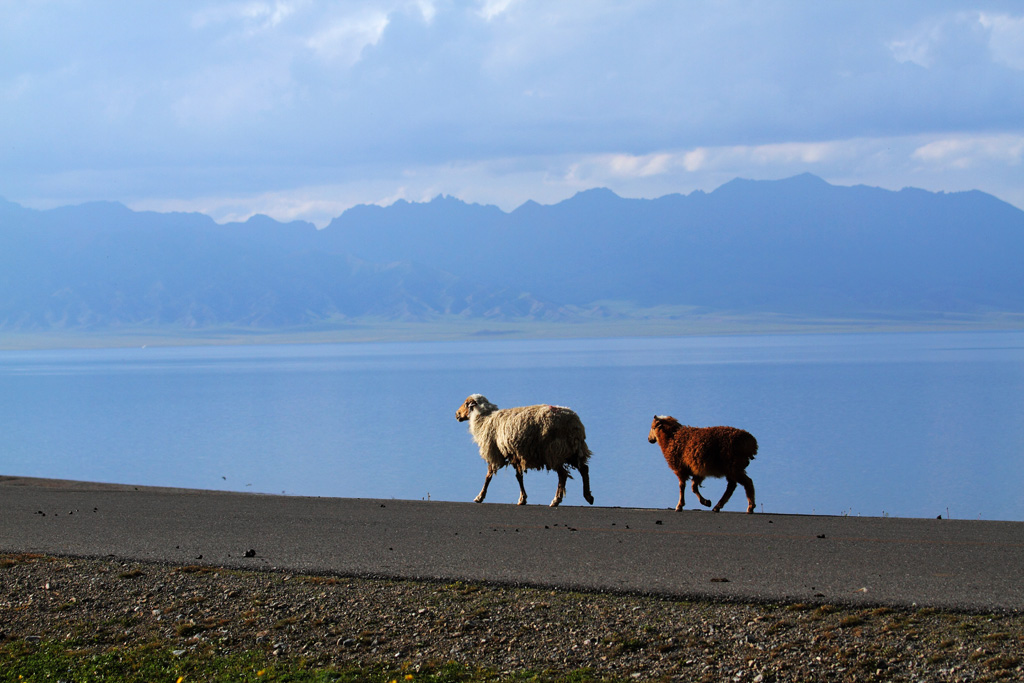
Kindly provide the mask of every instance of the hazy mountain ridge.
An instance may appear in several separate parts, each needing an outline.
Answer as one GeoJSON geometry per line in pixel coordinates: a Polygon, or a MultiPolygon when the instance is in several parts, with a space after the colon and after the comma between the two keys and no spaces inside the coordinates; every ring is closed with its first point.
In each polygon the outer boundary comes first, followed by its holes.
{"type": "Polygon", "coordinates": [[[535,315],[554,319],[563,314],[557,306],[503,289],[487,289],[467,284],[452,274],[412,262],[372,263],[332,250],[312,224],[301,222],[283,224],[261,215],[244,222],[219,225],[205,215],[134,212],[117,203],[95,203],[46,211],[33,211],[8,203],[0,208],[0,329],[25,330],[104,328],[139,325],[190,328],[226,325],[259,328],[295,327],[368,317],[392,320],[422,320],[444,315],[491,317],[535,315]]]}
{"type": "Polygon", "coordinates": [[[479,281],[529,282],[533,290],[577,306],[599,299],[625,299],[641,305],[681,304],[720,309],[839,315],[879,312],[999,309],[1020,310],[1024,302],[1024,278],[1016,265],[1024,251],[1024,212],[981,192],[939,194],[916,190],[893,192],[873,188],[833,186],[806,174],[782,181],[733,181],[708,194],[672,195],[652,200],[622,199],[607,190],[589,190],[551,207],[529,203],[508,214],[492,215],[474,231],[464,228],[469,211],[456,215],[437,201],[416,205],[418,217],[376,212],[374,221],[347,212],[330,224],[353,253],[373,254],[372,235],[387,234],[396,259],[418,255],[444,269],[453,269],[479,281]],[[439,226],[446,215],[450,229],[428,235],[418,226],[439,226]]]}
{"type": "Polygon", "coordinates": [[[947,194],[908,189],[896,192],[862,186],[839,187],[807,174],[780,181],[734,180],[709,193],[674,194],[651,200],[621,198],[606,189],[588,190],[553,206],[528,202],[511,212],[441,196],[423,204],[400,201],[387,207],[364,205],[350,208],[321,231],[306,222],[281,223],[261,215],[242,223],[218,224],[203,214],[135,212],[117,203],[100,202],[37,212],[0,199],[0,330],[97,329],[139,325],[191,328],[230,325],[258,329],[288,328],[365,319],[422,321],[447,318],[556,321],[636,314],[641,307],[696,307],[702,310],[818,316],[916,316],[939,313],[1024,312],[1024,211],[977,191],[947,194]],[[600,301],[627,302],[608,309],[600,301]]]}

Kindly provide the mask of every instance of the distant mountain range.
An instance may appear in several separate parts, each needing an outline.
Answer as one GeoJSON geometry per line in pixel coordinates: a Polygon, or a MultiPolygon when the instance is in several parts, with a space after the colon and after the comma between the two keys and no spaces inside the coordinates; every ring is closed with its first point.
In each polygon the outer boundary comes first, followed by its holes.
{"type": "Polygon", "coordinates": [[[202,214],[134,212],[119,204],[102,202],[37,212],[0,199],[0,331],[95,330],[128,327],[294,329],[368,319],[414,321],[458,319],[563,321],[693,310],[804,316],[915,318],[951,314],[1024,313],[1024,212],[981,191],[946,194],[910,189],[894,192],[875,188],[833,186],[810,174],[779,181],[735,180],[709,193],[675,194],[651,200],[624,199],[605,189],[589,190],[555,205],[525,204],[511,212],[441,196],[429,202],[353,207],[321,230],[305,222],[281,223],[260,215],[242,223],[218,224],[202,214]]]}

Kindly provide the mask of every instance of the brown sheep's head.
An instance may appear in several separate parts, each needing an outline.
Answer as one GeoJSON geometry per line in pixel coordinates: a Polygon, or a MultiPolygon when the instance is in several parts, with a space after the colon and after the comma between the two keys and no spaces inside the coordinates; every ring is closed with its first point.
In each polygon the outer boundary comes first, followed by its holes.
{"type": "Polygon", "coordinates": [[[656,415],[653,419],[648,438],[649,443],[656,443],[659,431],[665,433],[671,433],[679,424],[675,418],[668,416],[660,416],[656,415]]]}

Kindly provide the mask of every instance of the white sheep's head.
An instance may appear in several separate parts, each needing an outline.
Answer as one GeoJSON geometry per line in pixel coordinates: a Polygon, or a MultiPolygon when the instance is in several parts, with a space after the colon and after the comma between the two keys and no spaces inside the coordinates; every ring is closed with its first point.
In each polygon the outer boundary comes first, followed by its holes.
{"type": "Polygon", "coordinates": [[[490,413],[497,409],[497,405],[491,404],[482,394],[473,394],[466,399],[456,412],[456,418],[460,423],[470,419],[475,410],[480,414],[485,415],[490,413]]]}

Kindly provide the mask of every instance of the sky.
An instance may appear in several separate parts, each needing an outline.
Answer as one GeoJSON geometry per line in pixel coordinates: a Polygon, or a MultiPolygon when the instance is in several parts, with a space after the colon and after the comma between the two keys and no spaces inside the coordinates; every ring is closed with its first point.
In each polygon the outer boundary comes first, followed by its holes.
{"type": "Polygon", "coordinates": [[[428,200],[440,194],[511,210],[531,199],[549,205],[593,187],[607,187],[622,196],[649,198],[716,188],[734,178],[775,179],[811,172],[834,184],[953,191],[980,189],[1024,209],[1024,4],[1018,0],[630,0],[256,0],[220,1],[0,0],[0,197],[37,209],[100,200],[119,201],[136,210],[200,211],[223,223],[257,214],[324,225],[353,205],[428,200]]]}

